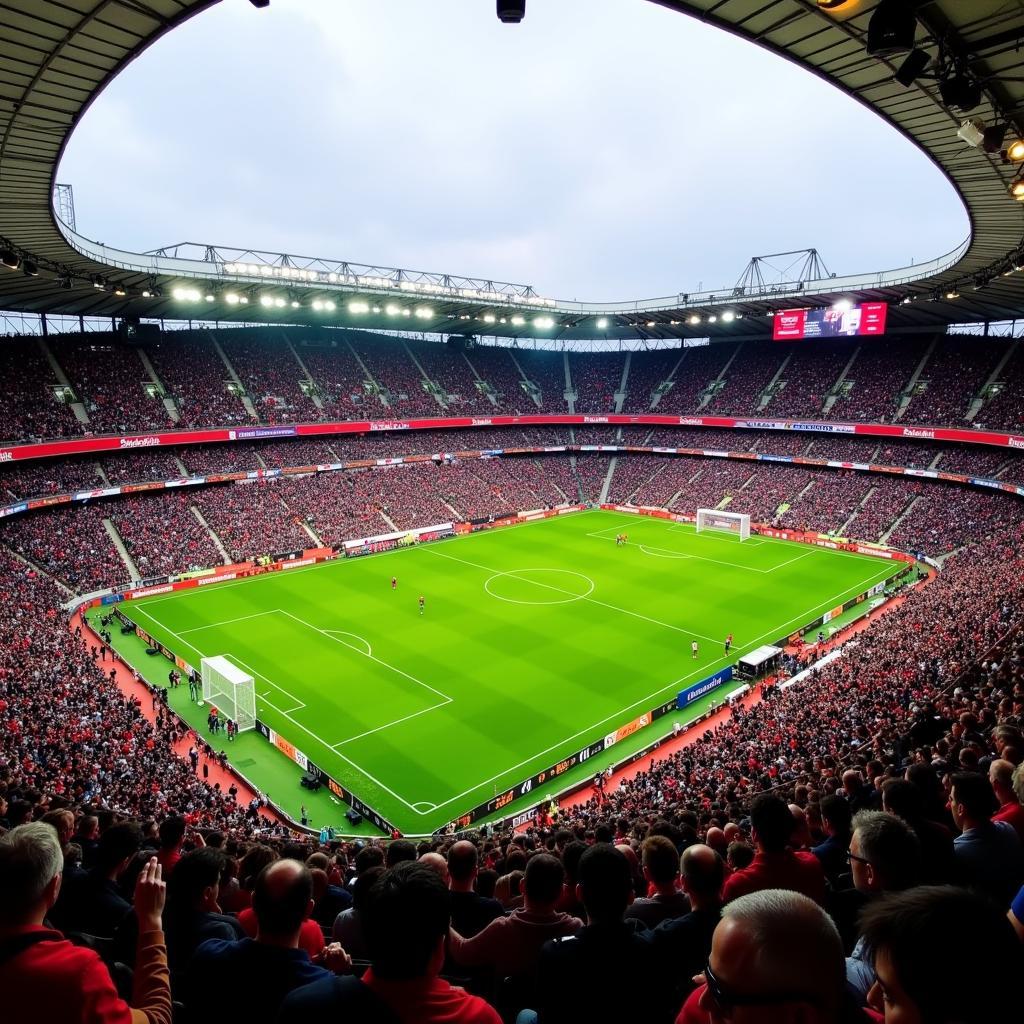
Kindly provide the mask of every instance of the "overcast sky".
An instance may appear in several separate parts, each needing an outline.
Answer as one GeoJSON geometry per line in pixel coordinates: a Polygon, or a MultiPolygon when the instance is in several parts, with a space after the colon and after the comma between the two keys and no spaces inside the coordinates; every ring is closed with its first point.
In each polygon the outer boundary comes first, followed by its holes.
{"type": "Polygon", "coordinates": [[[922,154],[865,109],[804,71],[731,36],[644,0],[529,0],[526,20],[517,27],[498,23],[493,0],[275,0],[263,11],[244,0],[225,0],[162,39],[122,74],[88,111],[69,146],[58,178],[74,185],[78,228],[90,238],[137,251],[187,240],[530,283],[542,294],[562,299],[614,301],[735,284],[751,256],[815,245],[832,272],[851,273],[923,261],[951,249],[968,234],[968,222],[952,189],[922,154]]]}

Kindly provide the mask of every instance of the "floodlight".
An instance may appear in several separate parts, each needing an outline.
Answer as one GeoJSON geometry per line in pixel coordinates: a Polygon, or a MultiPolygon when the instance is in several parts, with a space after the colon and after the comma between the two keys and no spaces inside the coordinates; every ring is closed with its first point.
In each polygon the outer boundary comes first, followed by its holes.
{"type": "Polygon", "coordinates": [[[1024,139],[1018,138],[1009,144],[1006,150],[1006,154],[1008,159],[1014,162],[1020,162],[1024,161],[1024,139]]]}
{"type": "Polygon", "coordinates": [[[243,295],[239,297],[239,303],[243,305],[248,304],[249,300],[248,297],[243,295]]]}
{"type": "Polygon", "coordinates": [[[114,294],[119,297],[125,297],[127,293],[123,285],[119,284],[114,287],[114,294]]]}
{"type": "Polygon", "coordinates": [[[945,293],[945,298],[948,300],[953,300],[959,298],[959,294],[954,287],[945,293]]]}
{"type": "Polygon", "coordinates": [[[401,311],[397,305],[393,304],[388,304],[385,308],[386,315],[391,316],[395,316],[400,315],[401,311]]]}
{"type": "Polygon", "coordinates": [[[694,314],[689,317],[688,322],[691,325],[695,326],[701,324],[701,316],[694,314]]]}
{"type": "Polygon", "coordinates": [[[372,311],[374,314],[378,314],[382,311],[381,310],[379,306],[373,306],[372,311]]]}
{"type": "Polygon", "coordinates": [[[516,315],[511,318],[512,325],[517,326],[523,326],[525,323],[525,318],[520,315],[516,315]]]}
{"type": "Polygon", "coordinates": [[[326,300],[324,303],[324,310],[333,312],[336,308],[335,303],[331,300],[326,300]]]}
{"type": "Polygon", "coordinates": [[[489,324],[493,324],[496,322],[496,318],[494,314],[485,314],[483,317],[484,322],[489,324]]]}
{"type": "Polygon", "coordinates": [[[291,308],[299,308],[301,304],[298,300],[292,300],[290,306],[291,304],[291,308]]]}
{"type": "Polygon", "coordinates": [[[525,15],[526,0],[497,0],[497,15],[500,21],[505,24],[517,24],[521,22],[525,15]]]}
{"type": "Polygon", "coordinates": [[[728,310],[723,312],[721,319],[725,322],[732,322],[734,319],[734,313],[728,310]]]}
{"type": "Polygon", "coordinates": [[[348,304],[349,311],[354,314],[364,314],[369,312],[369,303],[362,301],[353,301],[348,304]]]}
{"type": "Polygon", "coordinates": [[[603,317],[598,319],[597,324],[597,329],[603,330],[608,327],[608,319],[603,317]]]}
{"type": "Polygon", "coordinates": [[[205,301],[210,302],[215,302],[215,295],[212,293],[207,293],[205,296],[205,301]]]}
{"type": "Polygon", "coordinates": [[[276,297],[273,301],[276,308],[283,308],[286,303],[284,298],[280,297],[276,297]]]}
{"type": "Polygon", "coordinates": [[[1019,201],[1024,201],[1024,171],[1010,184],[1009,188],[1010,194],[1019,201]]]}
{"type": "Polygon", "coordinates": [[[412,311],[407,308],[402,311],[403,316],[407,317],[411,317],[411,312],[412,311]]]}
{"type": "MultiPolygon", "coordinates": [[[[172,290],[172,297],[176,300],[182,301],[186,298],[185,291],[186,290],[180,287],[177,287],[172,290]]],[[[94,281],[94,287],[98,286],[94,281]]]]}
{"type": "Polygon", "coordinates": [[[982,121],[975,119],[968,119],[963,121],[957,132],[957,137],[965,142],[972,147],[977,148],[982,145],[985,138],[986,132],[982,121]]]}
{"type": "Polygon", "coordinates": [[[887,56],[913,50],[917,24],[914,0],[880,0],[868,23],[866,52],[870,55],[879,56],[887,56]]]}
{"type": "Polygon", "coordinates": [[[533,322],[534,326],[540,329],[550,329],[554,324],[552,317],[542,316],[537,316],[533,322]]]}
{"type": "Polygon", "coordinates": [[[225,300],[227,304],[232,305],[237,305],[239,302],[239,296],[235,292],[230,292],[225,295],[225,300]]]}
{"type": "Polygon", "coordinates": [[[709,323],[713,323],[717,322],[717,316],[713,314],[708,317],[708,321],[709,323]]]}
{"type": "Polygon", "coordinates": [[[269,307],[273,305],[273,300],[271,296],[267,295],[261,295],[260,300],[260,304],[265,307],[269,307]]]}

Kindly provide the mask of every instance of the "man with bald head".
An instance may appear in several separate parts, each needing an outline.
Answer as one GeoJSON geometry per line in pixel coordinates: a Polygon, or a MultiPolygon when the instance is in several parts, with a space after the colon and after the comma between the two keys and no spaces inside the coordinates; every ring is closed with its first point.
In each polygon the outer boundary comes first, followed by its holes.
{"type": "Polygon", "coordinates": [[[503,915],[503,909],[499,901],[481,896],[474,890],[479,867],[477,846],[468,841],[458,841],[448,850],[447,863],[450,878],[451,902],[451,927],[466,939],[479,933],[493,920],[503,915]]]}
{"type": "Polygon", "coordinates": [[[655,951],[663,968],[663,976],[678,980],[676,1005],[680,1004],[693,987],[691,978],[702,969],[707,960],[715,930],[721,918],[722,903],[721,896],[725,865],[718,853],[708,845],[697,844],[686,848],[680,859],[680,877],[682,888],[687,895],[692,909],[685,915],[662,923],[653,930],[652,937],[655,951]]]}
{"type": "Polygon", "coordinates": [[[839,934],[830,918],[813,900],[790,890],[763,890],[740,897],[728,904],[715,931],[705,971],[693,978],[700,986],[690,995],[677,1018],[677,1024],[831,1024],[844,1019],[845,979],[843,948],[839,934]]]}
{"type": "Polygon", "coordinates": [[[448,867],[446,859],[440,854],[436,852],[428,852],[419,857],[418,862],[434,871],[442,880],[447,888],[450,883],[450,879],[448,867]]]}
{"type": "Polygon", "coordinates": [[[244,1020],[248,1024],[272,1023],[287,993],[330,975],[325,966],[342,974],[352,964],[339,945],[328,946],[318,959],[324,965],[314,964],[299,946],[300,930],[313,909],[313,881],[310,869],[298,861],[283,859],[269,864],[257,877],[251,900],[257,923],[256,937],[232,941],[213,939],[199,945],[187,970],[186,1000],[190,1024],[217,1024],[230,1019],[244,1020]]]}

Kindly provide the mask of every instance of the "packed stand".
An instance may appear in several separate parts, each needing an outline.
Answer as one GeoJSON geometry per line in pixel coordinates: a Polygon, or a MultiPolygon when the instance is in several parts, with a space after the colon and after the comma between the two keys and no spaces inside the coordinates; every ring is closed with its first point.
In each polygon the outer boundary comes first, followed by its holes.
{"type": "Polygon", "coordinates": [[[176,405],[180,417],[179,428],[236,426],[252,422],[240,396],[229,391],[230,375],[214,345],[212,333],[207,331],[169,333],[158,345],[149,345],[146,350],[161,382],[176,405]]]}
{"type": "Polygon", "coordinates": [[[568,409],[564,396],[566,390],[565,365],[565,357],[563,353],[529,349],[518,349],[513,353],[524,375],[537,389],[537,396],[540,401],[539,409],[544,412],[557,414],[566,413],[568,409]]]}
{"type": "Polygon", "coordinates": [[[661,399],[655,410],[656,414],[669,413],[682,413],[711,412],[713,402],[704,409],[700,406],[707,390],[736,356],[729,369],[730,375],[746,357],[746,350],[740,351],[734,342],[684,350],[681,360],[675,368],[672,378],[672,387],[661,399]]]}
{"type": "Polygon", "coordinates": [[[318,343],[312,340],[295,345],[299,355],[313,378],[325,407],[325,414],[331,419],[358,419],[368,416],[379,416],[383,407],[377,397],[366,391],[367,374],[359,364],[347,342],[343,339],[332,344],[318,343]]]}
{"type": "Polygon", "coordinates": [[[977,447],[946,448],[936,468],[943,472],[958,473],[986,478],[993,478],[997,477],[1016,482],[1024,480],[1024,462],[1018,452],[1011,449],[989,449],[977,447]]]}
{"type": "Polygon", "coordinates": [[[865,474],[852,471],[815,472],[811,487],[802,493],[779,518],[779,524],[787,528],[801,530],[811,530],[824,533],[837,533],[850,518],[872,487],[872,478],[865,474]]]}
{"type": "Polygon", "coordinates": [[[882,541],[887,531],[891,529],[913,500],[921,494],[927,486],[916,480],[899,477],[894,479],[873,475],[870,480],[871,490],[865,503],[856,513],[845,529],[848,536],[873,542],[882,541]]]}
{"type": "Polygon", "coordinates": [[[0,469],[0,486],[10,497],[17,498],[36,497],[66,493],[76,490],[102,486],[98,465],[93,457],[75,460],[46,460],[5,463],[0,469]]]}
{"type": "Polygon", "coordinates": [[[412,416],[436,417],[443,414],[443,410],[436,397],[424,388],[425,381],[419,369],[407,351],[402,340],[383,336],[365,340],[361,337],[352,341],[353,349],[381,387],[388,402],[387,415],[391,417],[404,418],[412,416]]]}
{"type": "MultiPolygon", "coordinates": [[[[710,415],[727,414],[758,414],[764,391],[775,376],[789,352],[784,346],[768,343],[760,345],[746,343],[743,349],[729,367],[723,388],[715,394],[711,401],[703,411],[710,415]]],[[[785,415],[785,401],[777,408],[771,409],[772,416],[785,415]]]]}
{"type": "Polygon", "coordinates": [[[1024,350],[1018,341],[1015,350],[1000,372],[997,382],[1002,385],[997,394],[988,399],[972,422],[973,427],[987,429],[1019,432],[1024,431],[1024,372],[1024,350]]]}
{"type": "Polygon", "coordinates": [[[216,337],[252,402],[261,422],[272,423],[309,422],[323,419],[323,413],[303,390],[299,381],[309,380],[292,353],[285,331],[275,332],[269,337],[232,329],[218,332],[216,337]]]}
{"type": "Polygon", "coordinates": [[[313,541],[299,524],[301,517],[285,504],[285,484],[274,479],[250,483],[236,483],[199,488],[194,494],[193,502],[221,540],[232,561],[242,561],[265,554],[307,548],[313,541]]]}
{"type": "Polygon", "coordinates": [[[77,592],[86,593],[97,591],[127,580],[129,572],[102,523],[111,511],[108,503],[98,505],[58,506],[10,518],[3,526],[3,543],[77,592]]]}
{"type": "Polygon", "coordinates": [[[613,411],[615,403],[614,395],[619,390],[626,356],[618,354],[608,354],[568,355],[572,387],[576,394],[575,409],[577,413],[604,413],[613,411]]]}
{"type": "Polygon", "coordinates": [[[536,412],[536,405],[523,388],[523,377],[512,356],[520,354],[520,350],[507,348],[503,346],[478,346],[466,356],[481,379],[485,381],[497,403],[498,411],[507,414],[526,414],[536,412]]]}
{"type": "Polygon", "coordinates": [[[669,495],[662,501],[656,501],[663,492],[654,483],[658,476],[671,465],[674,460],[652,456],[635,455],[618,459],[607,496],[607,501],[619,504],[653,505],[665,506],[672,495],[669,495]],[[654,500],[649,496],[654,494],[654,500]]]}
{"type": "Polygon", "coordinates": [[[36,339],[4,338],[0,349],[0,431],[5,439],[13,441],[33,441],[51,438],[82,435],[84,427],[76,419],[70,405],[57,399],[54,390],[58,383],[51,367],[43,355],[36,339]]]}
{"type": "Polygon", "coordinates": [[[66,339],[50,342],[53,354],[71,381],[76,394],[85,408],[90,423],[84,428],[91,433],[128,433],[149,430],[165,430],[173,428],[174,424],[160,396],[146,393],[144,383],[156,388],[141,360],[137,348],[97,340],[77,341],[66,339]]]}
{"type": "Polygon", "coordinates": [[[477,385],[477,378],[463,353],[437,343],[409,341],[409,347],[430,379],[439,387],[449,416],[491,416],[497,411],[494,405],[477,385]]]}
{"type": "Polygon", "coordinates": [[[920,498],[890,536],[888,541],[892,546],[906,550],[923,551],[934,557],[968,545],[974,540],[1004,535],[1016,518],[1015,502],[1001,495],[966,489],[951,485],[945,487],[932,485],[922,490],[920,498]]]}
{"type": "Polygon", "coordinates": [[[248,472],[264,468],[256,454],[262,450],[262,446],[257,444],[214,444],[212,445],[186,445],[178,449],[178,456],[191,475],[200,476],[229,472],[248,472]]]}
{"type": "Polygon", "coordinates": [[[151,448],[119,453],[101,459],[100,465],[108,481],[113,485],[153,481],[162,481],[182,478],[183,474],[177,458],[177,452],[151,448]]]}
{"type": "Polygon", "coordinates": [[[765,410],[766,414],[783,413],[788,417],[804,417],[820,419],[825,401],[853,353],[856,343],[851,341],[836,341],[826,347],[814,346],[796,349],[783,371],[784,388],[772,398],[765,410]]]}
{"type": "Polygon", "coordinates": [[[224,559],[206,527],[198,521],[192,510],[193,493],[175,491],[129,496],[107,504],[106,510],[142,578],[167,575],[178,572],[206,568],[222,564],[224,559]]]}
{"type": "Polygon", "coordinates": [[[317,536],[328,545],[339,546],[343,541],[389,533],[392,529],[371,500],[366,497],[360,485],[361,474],[330,472],[319,474],[290,477],[280,483],[280,492],[286,502],[292,516],[298,516],[312,528],[317,536]]]}
{"type": "Polygon", "coordinates": [[[912,398],[901,422],[939,424],[958,426],[962,425],[971,404],[1006,351],[1005,346],[991,339],[984,339],[982,344],[974,337],[959,338],[947,337],[935,348],[924,368],[920,380],[928,382],[926,390],[912,398]]]}
{"type": "Polygon", "coordinates": [[[844,380],[851,382],[848,394],[840,395],[823,418],[840,421],[875,422],[893,422],[899,406],[901,395],[928,348],[930,339],[887,338],[883,340],[862,339],[860,352],[844,380]]]}
{"type": "MultiPolygon", "coordinates": [[[[678,349],[660,349],[648,352],[635,351],[631,354],[630,368],[626,383],[626,398],[622,409],[624,413],[642,414],[650,411],[654,392],[662,382],[669,378],[683,353],[678,349]]],[[[660,405],[658,411],[662,411],[660,405]]]]}

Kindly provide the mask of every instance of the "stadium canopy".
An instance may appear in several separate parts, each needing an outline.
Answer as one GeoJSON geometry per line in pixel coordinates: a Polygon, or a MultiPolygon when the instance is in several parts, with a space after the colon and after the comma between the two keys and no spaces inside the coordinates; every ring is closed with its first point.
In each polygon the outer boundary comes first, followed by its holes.
{"type": "Polygon", "coordinates": [[[1012,0],[940,0],[916,5],[906,0],[882,0],[889,12],[916,8],[916,49],[931,59],[928,70],[906,66],[906,49],[884,56],[868,54],[868,25],[881,0],[649,0],[733,33],[801,65],[875,111],[929,156],[956,189],[969,215],[971,234],[955,251],[914,267],[766,286],[727,284],[716,290],[626,302],[575,303],[541,297],[529,286],[198,244],[185,244],[142,255],[88,241],[59,219],[54,204],[56,170],[72,130],[106,84],[154,41],[220,0],[3,0],[0,39],[0,259],[14,267],[0,270],[0,310],[122,318],[322,324],[454,334],[579,339],[734,337],[767,334],[772,310],[830,305],[838,299],[890,301],[890,329],[937,329],[948,323],[997,321],[1019,316],[1024,306],[1024,206],[1009,191],[1024,165],[1005,159],[989,138],[970,146],[957,134],[967,117],[995,130],[1008,125],[1007,140],[1024,135],[1024,5],[1012,0]]]}

